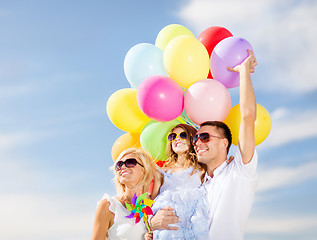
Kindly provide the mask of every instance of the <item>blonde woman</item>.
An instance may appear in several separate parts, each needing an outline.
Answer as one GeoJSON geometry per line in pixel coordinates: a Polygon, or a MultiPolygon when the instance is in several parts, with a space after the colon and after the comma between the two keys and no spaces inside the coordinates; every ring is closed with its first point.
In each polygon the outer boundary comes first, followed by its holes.
{"type": "Polygon", "coordinates": [[[135,218],[126,218],[130,213],[125,206],[125,202],[130,203],[134,194],[140,195],[148,191],[148,198],[153,199],[157,196],[159,189],[162,184],[162,175],[156,168],[156,166],[149,154],[148,154],[141,149],[130,148],[122,152],[118,157],[114,164],[113,168],[115,176],[114,181],[116,185],[117,196],[111,198],[109,195],[105,194],[101,201],[99,202],[96,213],[92,236],[91,240],[103,240],[107,239],[112,240],[136,239],[134,240],[144,239],[144,235],[147,231],[146,227],[143,221],[135,224],[135,218]]]}

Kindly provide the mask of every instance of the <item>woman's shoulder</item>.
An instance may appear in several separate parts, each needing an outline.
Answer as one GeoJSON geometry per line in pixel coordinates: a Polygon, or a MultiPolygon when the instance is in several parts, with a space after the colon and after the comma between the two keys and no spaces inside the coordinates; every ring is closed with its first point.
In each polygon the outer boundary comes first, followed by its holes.
{"type": "Polygon", "coordinates": [[[108,202],[112,202],[115,198],[115,197],[108,195],[110,194],[105,193],[104,194],[100,200],[99,200],[98,204],[108,202]]]}
{"type": "Polygon", "coordinates": [[[112,197],[109,195],[105,193],[102,198],[97,204],[99,209],[103,209],[104,211],[109,212],[115,213],[116,211],[116,202],[120,200],[115,199],[117,198],[116,197],[112,197]]]}
{"type": "Polygon", "coordinates": [[[109,208],[109,207],[111,203],[108,199],[103,199],[98,202],[98,206],[102,208],[109,208]]]}
{"type": "Polygon", "coordinates": [[[115,213],[114,208],[112,208],[113,211],[110,210],[111,203],[106,199],[104,199],[98,202],[97,211],[98,212],[103,215],[107,216],[111,215],[115,213]]]}
{"type": "Polygon", "coordinates": [[[112,225],[113,225],[115,216],[114,212],[110,211],[113,206],[109,200],[110,199],[104,198],[98,202],[95,218],[95,221],[93,231],[93,235],[92,239],[105,239],[106,237],[107,232],[112,225]]]}

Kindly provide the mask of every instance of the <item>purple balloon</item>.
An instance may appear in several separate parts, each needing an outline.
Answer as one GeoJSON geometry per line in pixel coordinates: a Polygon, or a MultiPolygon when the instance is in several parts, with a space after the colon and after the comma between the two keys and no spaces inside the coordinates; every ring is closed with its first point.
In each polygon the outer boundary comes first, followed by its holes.
{"type": "Polygon", "coordinates": [[[184,95],[182,90],[180,86],[172,79],[168,77],[160,75],[152,76],[144,80],[140,85],[137,92],[137,99],[138,105],[144,114],[154,120],[162,122],[170,121],[180,116],[183,110],[184,106],[184,95]]]}
{"type": "Polygon", "coordinates": [[[232,88],[236,87],[240,85],[239,73],[229,71],[226,67],[234,67],[242,63],[249,55],[248,50],[250,50],[254,52],[252,47],[250,43],[246,40],[242,38],[238,37],[228,37],[219,42],[214,49],[211,55],[210,64],[211,72],[214,78],[223,84],[227,88],[232,88]]]}

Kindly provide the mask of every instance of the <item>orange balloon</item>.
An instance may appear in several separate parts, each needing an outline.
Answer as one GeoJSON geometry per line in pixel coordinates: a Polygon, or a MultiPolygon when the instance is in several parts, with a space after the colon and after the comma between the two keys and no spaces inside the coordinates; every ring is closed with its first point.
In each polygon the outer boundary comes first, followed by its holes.
{"type": "MultiPolygon", "coordinates": [[[[261,143],[266,139],[270,132],[271,128],[271,120],[270,116],[268,112],[264,107],[259,104],[257,104],[257,109],[255,127],[255,145],[259,145],[261,143]]],[[[231,131],[232,135],[232,144],[237,145],[238,145],[239,132],[240,128],[241,116],[240,109],[240,105],[238,104],[231,108],[231,109],[227,117],[224,122],[227,124],[231,131]]]]}
{"type": "Polygon", "coordinates": [[[122,135],[114,142],[114,143],[112,147],[111,153],[113,161],[115,161],[122,151],[132,147],[137,148],[141,148],[140,139],[140,134],[136,133],[137,134],[130,133],[126,133],[122,135]]]}

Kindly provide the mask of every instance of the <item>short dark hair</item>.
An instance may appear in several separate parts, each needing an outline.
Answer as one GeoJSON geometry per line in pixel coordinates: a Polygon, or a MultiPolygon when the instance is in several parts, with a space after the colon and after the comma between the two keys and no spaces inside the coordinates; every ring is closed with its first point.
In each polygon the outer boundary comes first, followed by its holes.
{"type": "Polygon", "coordinates": [[[218,121],[206,121],[201,124],[200,127],[205,126],[213,126],[220,130],[222,135],[223,135],[222,137],[226,138],[228,140],[227,153],[228,155],[230,147],[232,143],[232,136],[231,132],[229,128],[224,122],[218,121]]]}

